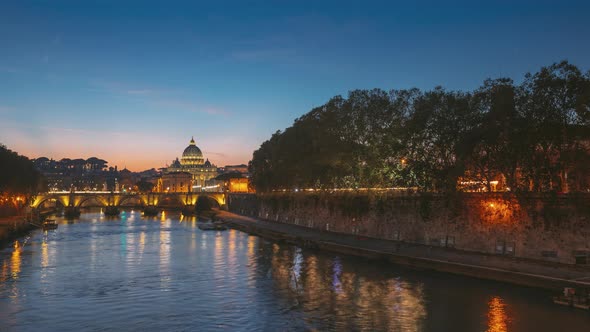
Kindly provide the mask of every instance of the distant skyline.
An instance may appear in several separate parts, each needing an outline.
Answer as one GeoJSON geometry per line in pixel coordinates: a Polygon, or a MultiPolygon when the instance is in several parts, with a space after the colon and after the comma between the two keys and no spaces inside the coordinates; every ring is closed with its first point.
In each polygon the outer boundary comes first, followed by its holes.
{"type": "Polygon", "coordinates": [[[291,125],[293,120],[336,95],[345,95],[352,89],[400,89],[416,87],[425,90],[441,85],[447,89],[474,90],[487,78],[509,77],[520,83],[525,73],[565,59],[585,71],[590,70],[590,24],[587,17],[590,5],[589,1],[493,1],[482,3],[471,1],[380,1],[277,1],[161,2],[139,1],[1,1],[0,6],[0,143],[17,152],[32,158],[43,156],[55,159],[99,157],[108,161],[110,165],[137,171],[161,167],[180,156],[193,135],[205,158],[218,165],[247,163],[255,149],[275,132],[291,125]]]}

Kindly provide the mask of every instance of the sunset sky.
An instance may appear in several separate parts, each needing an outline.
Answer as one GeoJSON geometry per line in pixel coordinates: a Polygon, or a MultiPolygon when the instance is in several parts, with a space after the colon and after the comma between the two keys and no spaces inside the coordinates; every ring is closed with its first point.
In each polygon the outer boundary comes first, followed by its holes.
{"type": "Polygon", "coordinates": [[[440,84],[449,89],[475,90],[486,77],[508,76],[520,80],[525,73],[566,58],[586,72],[590,67],[590,46],[589,1],[489,1],[482,5],[475,1],[351,1],[277,1],[271,6],[268,1],[158,1],[1,1],[0,6],[0,143],[31,158],[46,156],[54,159],[99,157],[108,161],[110,166],[126,167],[134,171],[163,166],[180,155],[193,136],[206,157],[219,166],[248,162],[254,150],[273,133],[291,125],[293,120],[332,97],[359,88],[432,88],[440,84]]]}

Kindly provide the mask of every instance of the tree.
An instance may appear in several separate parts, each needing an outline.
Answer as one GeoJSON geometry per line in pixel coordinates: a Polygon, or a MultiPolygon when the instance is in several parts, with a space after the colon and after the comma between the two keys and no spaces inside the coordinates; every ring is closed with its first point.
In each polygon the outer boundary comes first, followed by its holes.
{"type": "Polygon", "coordinates": [[[143,180],[136,182],[136,185],[139,191],[140,192],[144,193],[151,192],[154,186],[154,184],[150,182],[143,180]]]}
{"type": "Polygon", "coordinates": [[[535,74],[527,74],[520,88],[520,101],[519,110],[526,123],[526,136],[528,137],[529,153],[522,166],[523,176],[531,182],[533,191],[544,191],[553,189],[557,187],[563,188],[568,185],[560,180],[567,178],[566,171],[571,166],[572,160],[567,160],[565,151],[572,150],[577,142],[576,136],[572,131],[577,125],[587,125],[590,94],[588,80],[576,66],[569,64],[566,60],[543,68],[535,74]]]}
{"type": "Polygon", "coordinates": [[[33,194],[33,193],[43,189],[42,187],[44,182],[42,176],[35,168],[33,162],[26,157],[17,154],[17,153],[10,150],[3,145],[0,145],[0,193],[7,193],[11,194],[15,193],[24,194],[33,194]]]}
{"type": "Polygon", "coordinates": [[[258,191],[304,188],[413,187],[425,191],[456,191],[458,178],[467,178],[483,184],[490,190],[495,179],[504,179],[508,188],[515,191],[528,190],[544,191],[567,186],[568,172],[574,172],[577,183],[585,183],[587,169],[579,164],[589,152],[590,130],[590,72],[585,75],[576,67],[566,62],[546,66],[534,74],[527,74],[523,83],[517,86],[509,78],[487,79],[479,89],[472,92],[448,91],[441,87],[423,93],[417,89],[384,91],[379,89],[350,91],[347,97],[337,96],[294,121],[293,125],[274,134],[255,151],[249,166],[252,184],[258,191]]]}

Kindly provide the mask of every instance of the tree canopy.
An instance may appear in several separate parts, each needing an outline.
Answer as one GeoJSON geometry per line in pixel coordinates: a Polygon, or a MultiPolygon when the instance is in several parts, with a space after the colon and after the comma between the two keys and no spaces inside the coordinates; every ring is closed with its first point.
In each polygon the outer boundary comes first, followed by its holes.
{"type": "Polygon", "coordinates": [[[347,97],[337,96],[294,121],[293,125],[283,131],[277,131],[254,152],[249,168],[253,185],[260,191],[279,189],[310,188],[411,187],[426,191],[455,191],[461,179],[483,184],[489,191],[494,180],[501,179],[505,188],[515,191],[545,191],[563,187],[573,191],[589,189],[590,113],[590,73],[583,73],[576,66],[564,61],[540,69],[537,73],[527,74],[519,85],[508,78],[488,79],[475,91],[449,91],[440,86],[427,92],[416,89],[383,91],[379,89],[350,91],[347,97]]]}
{"type": "Polygon", "coordinates": [[[38,191],[42,182],[42,176],[35,168],[33,162],[26,157],[18,154],[10,150],[5,146],[0,143],[0,193],[15,194],[29,194],[38,191]]]}

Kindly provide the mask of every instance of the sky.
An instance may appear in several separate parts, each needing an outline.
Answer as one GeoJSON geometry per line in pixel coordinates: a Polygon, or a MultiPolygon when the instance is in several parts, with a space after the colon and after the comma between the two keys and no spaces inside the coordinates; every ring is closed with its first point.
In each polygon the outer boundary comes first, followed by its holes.
{"type": "Polygon", "coordinates": [[[590,1],[232,1],[4,1],[0,2],[0,144],[31,158],[45,156],[54,159],[100,157],[111,165],[136,171],[164,166],[180,155],[192,137],[208,159],[219,166],[249,162],[255,149],[275,132],[290,126],[295,119],[337,95],[345,95],[352,89],[381,88],[387,90],[417,87],[426,90],[441,85],[448,89],[473,90],[486,78],[507,77],[520,81],[524,74],[565,59],[587,72],[590,68],[590,1]]]}

